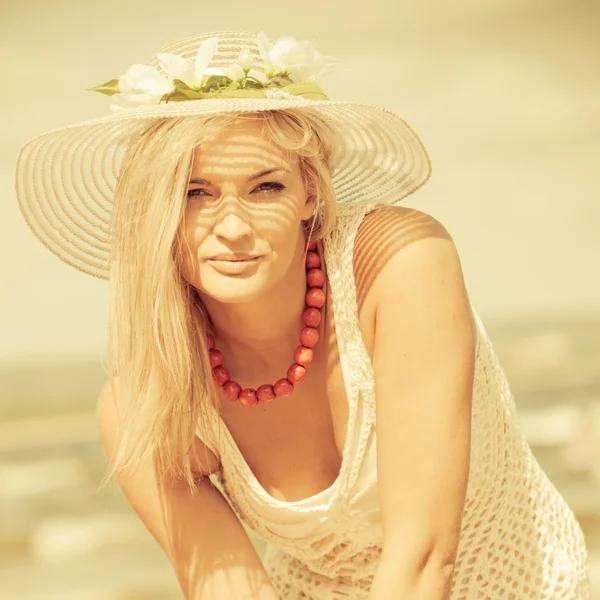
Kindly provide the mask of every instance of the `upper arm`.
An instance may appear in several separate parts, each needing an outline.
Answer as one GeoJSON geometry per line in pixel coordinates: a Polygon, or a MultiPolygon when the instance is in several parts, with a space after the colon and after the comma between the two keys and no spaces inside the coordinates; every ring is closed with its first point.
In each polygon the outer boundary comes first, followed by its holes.
{"type": "MultiPolygon", "coordinates": [[[[157,471],[154,459],[148,459],[132,474],[119,478],[118,483],[131,506],[168,556],[174,568],[186,597],[190,600],[255,598],[276,599],[260,560],[242,526],[226,501],[206,477],[200,479],[194,494],[185,482],[169,480],[157,471]]],[[[97,418],[101,440],[109,461],[115,452],[117,441],[118,413],[109,380],[103,387],[97,405],[97,418]]]]}
{"type": "Polygon", "coordinates": [[[472,315],[457,251],[448,233],[435,219],[417,211],[392,208],[386,209],[388,218],[379,214],[377,261],[363,254],[364,270],[372,278],[369,287],[364,293],[365,302],[373,308],[374,320],[373,359],[376,401],[378,472],[382,518],[386,543],[398,550],[397,541],[402,541],[401,547],[408,560],[422,561],[435,556],[442,563],[452,563],[456,553],[469,471],[471,411],[475,345],[472,315]]]}

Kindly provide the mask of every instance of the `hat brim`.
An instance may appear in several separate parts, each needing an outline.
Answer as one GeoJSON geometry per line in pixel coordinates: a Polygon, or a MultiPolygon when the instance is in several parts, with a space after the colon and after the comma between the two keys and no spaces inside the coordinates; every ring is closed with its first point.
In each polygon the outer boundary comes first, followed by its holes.
{"type": "Polygon", "coordinates": [[[110,217],[115,187],[123,155],[132,136],[149,120],[157,118],[263,111],[290,108],[307,108],[318,111],[330,122],[337,134],[330,172],[337,201],[342,204],[366,203],[376,205],[397,203],[427,182],[431,172],[429,157],[421,141],[407,123],[396,113],[379,107],[346,101],[282,98],[232,99],[205,99],[138,107],[48,132],[32,139],[23,146],[18,154],[15,185],[19,206],[29,227],[45,246],[67,264],[95,277],[108,278],[111,236],[110,217]]]}

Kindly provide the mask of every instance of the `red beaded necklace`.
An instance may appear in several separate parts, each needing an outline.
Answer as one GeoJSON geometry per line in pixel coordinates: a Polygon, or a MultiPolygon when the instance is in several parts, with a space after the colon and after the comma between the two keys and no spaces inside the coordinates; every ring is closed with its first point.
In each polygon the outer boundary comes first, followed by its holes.
{"type": "Polygon", "coordinates": [[[212,335],[208,335],[209,356],[213,377],[217,384],[222,388],[226,397],[233,401],[237,400],[245,407],[254,407],[260,402],[268,402],[277,397],[289,396],[294,391],[294,385],[302,381],[306,372],[306,367],[313,359],[313,347],[317,344],[319,337],[317,328],[321,320],[321,309],[325,303],[325,293],[323,289],[325,281],[324,273],[321,269],[321,260],[316,251],[316,242],[312,241],[305,246],[307,251],[305,264],[306,268],[307,291],[305,299],[306,305],[303,315],[303,322],[305,326],[300,333],[300,344],[294,352],[294,363],[288,368],[287,376],[272,384],[263,384],[256,389],[248,388],[244,389],[236,382],[230,379],[230,374],[224,366],[224,356],[215,346],[215,341],[212,335]]]}

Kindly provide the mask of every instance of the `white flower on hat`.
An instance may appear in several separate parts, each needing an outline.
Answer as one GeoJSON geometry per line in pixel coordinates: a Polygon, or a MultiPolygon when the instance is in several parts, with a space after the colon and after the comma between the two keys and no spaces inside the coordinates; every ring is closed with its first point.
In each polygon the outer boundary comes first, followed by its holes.
{"type": "Polygon", "coordinates": [[[201,44],[194,60],[185,60],[181,56],[171,53],[161,53],[156,56],[161,67],[170,79],[179,79],[192,89],[201,89],[203,82],[203,78],[207,70],[208,65],[212,59],[217,49],[218,43],[218,38],[214,37],[206,40],[201,44]]]}
{"type": "Polygon", "coordinates": [[[245,78],[246,74],[242,66],[238,63],[233,63],[229,65],[225,75],[233,81],[237,81],[240,82],[245,78]]]}
{"type": "Polygon", "coordinates": [[[164,95],[172,91],[174,86],[172,81],[163,75],[155,68],[151,66],[140,64],[134,64],[128,69],[126,73],[119,78],[118,83],[119,93],[113,97],[113,113],[116,109],[123,108],[132,107],[144,104],[158,104],[164,95]]]}
{"type": "Polygon", "coordinates": [[[137,64],[130,67],[124,75],[89,89],[112,97],[111,111],[115,112],[140,106],[217,97],[221,95],[229,97],[268,97],[269,90],[276,88],[294,97],[298,96],[309,99],[328,100],[327,96],[314,80],[336,70],[338,63],[337,59],[322,56],[315,48],[315,41],[297,41],[291,37],[282,37],[273,45],[262,31],[256,38],[260,54],[263,60],[263,69],[254,67],[254,55],[249,47],[241,49],[235,62],[225,66],[208,66],[217,50],[219,38],[212,37],[204,41],[198,49],[195,58],[187,60],[174,53],[157,53],[158,68],[149,65],[137,64]]]}
{"type": "Polygon", "coordinates": [[[156,56],[165,75],[154,67],[141,64],[132,65],[118,80],[118,94],[112,97],[111,112],[117,112],[122,109],[151,104],[159,104],[164,96],[172,92],[175,88],[174,80],[178,79],[182,81],[192,89],[198,89],[202,86],[203,78],[209,63],[217,49],[218,38],[210,38],[201,45],[194,60],[190,61],[184,59],[180,56],[172,53],[161,53],[156,56]]]}
{"type": "Polygon", "coordinates": [[[265,33],[261,31],[257,36],[257,42],[259,50],[264,62],[265,72],[268,78],[279,77],[288,77],[295,81],[313,81],[330,73],[338,66],[338,60],[324,56],[315,49],[315,40],[308,40],[298,41],[291,36],[281,37],[275,44],[271,43],[265,33]]]}
{"type": "Polygon", "coordinates": [[[252,67],[254,63],[254,58],[249,48],[245,48],[240,51],[238,58],[238,62],[245,71],[249,71],[252,67]]]}
{"type": "Polygon", "coordinates": [[[245,78],[252,67],[254,62],[254,59],[251,52],[248,48],[244,48],[240,52],[238,56],[237,62],[230,64],[226,72],[226,76],[230,78],[231,80],[240,82],[245,78]]]}

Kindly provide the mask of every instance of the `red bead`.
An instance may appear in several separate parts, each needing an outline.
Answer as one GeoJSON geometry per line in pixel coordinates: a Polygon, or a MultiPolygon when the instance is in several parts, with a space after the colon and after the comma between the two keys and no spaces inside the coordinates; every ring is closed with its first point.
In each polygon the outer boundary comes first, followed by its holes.
{"type": "Polygon", "coordinates": [[[325,280],[324,274],[322,270],[314,268],[316,269],[310,269],[307,274],[307,283],[308,287],[317,287],[319,288],[324,286],[325,280]]]}
{"type": "Polygon", "coordinates": [[[304,346],[299,346],[296,350],[294,354],[294,358],[295,362],[299,365],[305,366],[312,362],[313,358],[313,350],[304,346]]]}
{"type": "Polygon", "coordinates": [[[311,327],[316,327],[320,324],[321,320],[321,313],[318,308],[311,307],[304,310],[303,315],[303,321],[304,325],[311,327]]]}
{"type": "Polygon", "coordinates": [[[306,269],[321,268],[321,261],[319,255],[313,251],[309,251],[306,256],[306,269]]]}
{"type": "Polygon", "coordinates": [[[255,407],[258,403],[258,399],[257,395],[256,390],[247,388],[248,389],[243,389],[240,393],[239,398],[239,402],[245,407],[255,407]]]}
{"type": "Polygon", "coordinates": [[[222,354],[219,350],[215,349],[209,349],[209,357],[211,366],[213,369],[220,366],[224,365],[224,358],[222,354]]]}
{"type": "Polygon", "coordinates": [[[317,330],[310,327],[306,327],[301,330],[300,335],[300,341],[303,346],[310,348],[314,347],[317,343],[319,338],[319,334],[317,330]]]}
{"type": "Polygon", "coordinates": [[[215,340],[213,335],[211,334],[210,333],[207,337],[207,345],[209,349],[211,349],[215,348],[215,340]]]}
{"type": "Polygon", "coordinates": [[[314,240],[310,240],[306,245],[306,249],[309,251],[315,251],[317,248],[317,242],[314,240]]]}
{"type": "Polygon", "coordinates": [[[290,395],[294,391],[294,386],[291,382],[284,378],[277,381],[273,386],[276,397],[285,397],[290,395]]]}
{"type": "Polygon", "coordinates": [[[276,397],[273,386],[269,384],[264,384],[257,388],[257,397],[260,402],[268,402],[272,400],[276,397]]]}
{"type": "Polygon", "coordinates": [[[223,390],[227,398],[233,401],[238,400],[239,395],[242,390],[241,386],[235,381],[227,381],[223,386],[223,390]]]}
{"type": "Polygon", "coordinates": [[[325,292],[320,288],[313,287],[308,290],[306,296],[306,304],[310,307],[321,308],[325,303],[325,292]]]}
{"type": "Polygon", "coordinates": [[[222,386],[230,380],[230,376],[228,370],[222,366],[218,366],[212,370],[213,377],[216,382],[219,386],[222,386]]]}
{"type": "Polygon", "coordinates": [[[294,364],[289,367],[287,374],[287,378],[290,382],[295,383],[301,382],[306,373],[305,367],[298,364],[294,364]]]}

